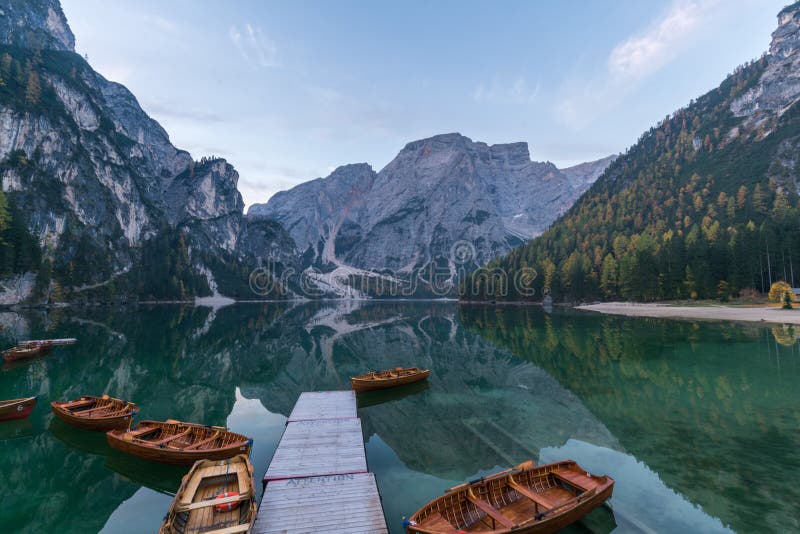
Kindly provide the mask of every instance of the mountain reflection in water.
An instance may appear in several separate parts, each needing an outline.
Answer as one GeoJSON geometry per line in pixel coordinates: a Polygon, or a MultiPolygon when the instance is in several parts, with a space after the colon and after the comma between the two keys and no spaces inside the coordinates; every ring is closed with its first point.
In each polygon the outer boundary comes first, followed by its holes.
{"type": "Polygon", "coordinates": [[[587,468],[616,478],[613,508],[594,511],[574,531],[634,530],[681,531],[689,524],[708,530],[755,530],[763,519],[771,530],[799,529],[790,504],[800,497],[790,483],[800,472],[795,454],[798,444],[798,350],[777,343],[768,328],[611,318],[570,311],[546,314],[539,308],[483,308],[436,302],[314,302],[302,304],[242,304],[216,310],[162,306],[129,310],[60,310],[52,313],[0,314],[5,345],[16,337],[80,337],[78,346],[56,350],[51,357],[0,371],[0,398],[42,395],[28,427],[0,434],[0,491],[4,491],[0,516],[11,532],[137,532],[156,529],[185,470],[133,459],[108,448],[103,437],[62,425],[48,411],[50,401],[104,392],[137,402],[141,419],[178,419],[226,426],[255,438],[253,458],[257,478],[262,475],[280,437],[286,417],[301,391],[349,388],[349,377],[366,371],[399,366],[431,368],[428,384],[361,397],[359,403],[370,469],[376,474],[390,529],[399,533],[401,518],[457,482],[532,458],[544,462],[571,456],[587,468]],[[758,479],[759,493],[748,491],[758,479]]]}

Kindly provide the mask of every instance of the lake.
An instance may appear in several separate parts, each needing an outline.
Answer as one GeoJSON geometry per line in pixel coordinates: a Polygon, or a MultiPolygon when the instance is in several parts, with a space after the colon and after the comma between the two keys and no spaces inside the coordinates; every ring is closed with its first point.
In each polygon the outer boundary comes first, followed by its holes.
{"type": "Polygon", "coordinates": [[[313,302],[301,304],[241,304],[219,309],[171,306],[0,314],[2,344],[9,347],[16,338],[79,337],[79,343],[32,361],[3,365],[0,375],[0,399],[40,394],[39,404],[28,421],[0,424],[0,528],[3,532],[116,533],[155,532],[186,469],[149,463],[109,449],[103,435],[78,430],[56,421],[48,409],[50,401],[104,393],[137,402],[141,419],[176,419],[228,427],[255,439],[252,461],[259,481],[281,435],[288,414],[301,391],[349,389],[349,377],[369,370],[414,365],[432,369],[428,384],[359,397],[369,468],[376,475],[390,531],[400,533],[401,518],[453,485],[530,458],[543,462],[572,458],[593,473],[610,475],[617,480],[610,508],[599,508],[569,530],[573,532],[783,532],[800,530],[800,349],[797,329],[791,327],[613,317],[566,309],[464,306],[449,302],[313,302]]]}

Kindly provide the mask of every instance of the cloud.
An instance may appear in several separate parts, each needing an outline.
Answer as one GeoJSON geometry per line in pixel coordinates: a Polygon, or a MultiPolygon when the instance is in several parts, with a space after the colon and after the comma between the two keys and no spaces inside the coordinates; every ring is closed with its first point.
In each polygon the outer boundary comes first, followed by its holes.
{"type": "Polygon", "coordinates": [[[694,37],[700,34],[705,26],[713,21],[712,12],[718,0],[674,0],[665,13],[645,30],[618,43],[609,54],[603,72],[592,78],[578,76],[567,81],[560,92],[561,96],[555,107],[556,114],[561,121],[575,129],[581,129],[609,110],[619,105],[628,94],[635,89],[638,83],[657,72],[689,48],[694,37]]]}
{"type": "Polygon", "coordinates": [[[611,52],[608,59],[608,70],[612,75],[628,79],[636,79],[644,77],[659,69],[677,56],[688,36],[698,30],[709,8],[717,2],[713,1],[681,1],[673,4],[663,18],[641,35],[633,36],[618,44],[611,52]]]}
{"type": "Polygon", "coordinates": [[[241,29],[234,25],[229,28],[229,36],[231,41],[245,61],[256,67],[268,68],[280,66],[277,60],[277,46],[262,30],[259,26],[254,26],[247,22],[241,29]]]}
{"type": "Polygon", "coordinates": [[[524,104],[533,103],[537,99],[540,89],[540,84],[538,81],[532,88],[524,78],[518,78],[510,83],[501,83],[494,79],[490,84],[479,84],[475,89],[472,94],[473,99],[477,102],[502,102],[524,104]]]}
{"type": "Polygon", "coordinates": [[[151,23],[162,30],[169,32],[175,32],[179,31],[179,27],[177,24],[170,20],[160,16],[154,16],[150,18],[151,23]]]}
{"type": "Polygon", "coordinates": [[[227,121],[228,118],[218,113],[206,110],[185,108],[183,105],[174,103],[165,103],[161,101],[153,100],[148,100],[141,103],[148,113],[159,117],[164,118],[188,121],[195,121],[203,123],[219,123],[227,121]]]}

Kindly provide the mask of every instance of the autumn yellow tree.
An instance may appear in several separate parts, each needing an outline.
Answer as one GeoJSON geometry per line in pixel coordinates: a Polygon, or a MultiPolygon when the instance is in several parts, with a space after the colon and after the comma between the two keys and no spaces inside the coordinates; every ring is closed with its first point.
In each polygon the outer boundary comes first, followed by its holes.
{"type": "Polygon", "coordinates": [[[28,76],[26,87],[25,96],[26,103],[30,105],[34,105],[38,104],[41,93],[40,81],[38,75],[35,71],[31,71],[28,76]]]}
{"type": "Polygon", "coordinates": [[[773,302],[783,302],[787,293],[792,297],[792,288],[787,282],[783,281],[775,281],[771,286],[768,295],[769,300],[773,302]]]}

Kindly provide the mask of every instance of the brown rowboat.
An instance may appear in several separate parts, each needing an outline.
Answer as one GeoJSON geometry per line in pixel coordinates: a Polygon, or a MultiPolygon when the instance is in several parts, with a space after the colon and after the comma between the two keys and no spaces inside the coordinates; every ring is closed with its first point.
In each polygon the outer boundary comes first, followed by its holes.
{"type": "Polygon", "coordinates": [[[33,410],[38,400],[38,396],[17,399],[0,401],[0,421],[7,421],[27,418],[33,410]]]}
{"type": "Polygon", "coordinates": [[[90,396],[83,396],[76,400],[63,402],[55,401],[51,403],[52,412],[63,421],[73,426],[92,431],[107,431],[116,429],[123,430],[129,427],[138,411],[134,403],[103,395],[102,397],[90,396]]]}
{"type": "Polygon", "coordinates": [[[27,340],[18,342],[17,346],[21,348],[31,348],[35,347],[44,348],[50,348],[54,346],[60,346],[71,345],[77,343],[77,338],[60,338],[58,339],[29,340],[27,340]]]}
{"type": "Polygon", "coordinates": [[[253,441],[242,435],[231,432],[223,427],[207,426],[170,420],[163,422],[145,420],[129,430],[113,430],[106,433],[108,444],[121,451],[149,460],[178,465],[190,465],[196,461],[204,459],[219,460],[230,458],[238,454],[248,454],[253,441]]]}
{"type": "Polygon", "coordinates": [[[196,462],[189,473],[185,476],[160,529],[158,534],[178,534],[203,532],[205,534],[223,533],[227,534],[248,532],[256,518],[256,496],[253,479],[253,468],[246,455],[238,455],[230,459],[218,461],[204,460],[196,462]]]}
{"type": "Polygon", "coordinates": [[[422,370],[416,367],[408,368],[397,367],[395,369],[373,372],[351,378],[352,389],[358,393],[370,391],[390,388],[412,383],[426,379],[430,375],[430,370],[422,370]]]}
{"type": "Polygon", "coordinates": [[[607,476],[590,475],[574,462],[569,460],[535,467],[531,460],[516,467],[451,488],[442,497],[432,500],[411,516],[406,532],[430,534],[464,532],[487,532],[496,534],[547,533],[556,532],[577,521],[611,497],[615,480],[607,476]]]}
{"type": "Polygon", "coordinates": [[[37,356],[43,352],[43,348],[38,346],[32,347],[22,347],[16,346],[1,352],[6,362],[10,362],[23,359],[31,358],[37,356]]]}

